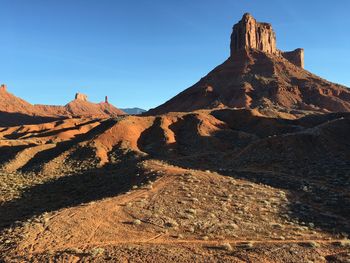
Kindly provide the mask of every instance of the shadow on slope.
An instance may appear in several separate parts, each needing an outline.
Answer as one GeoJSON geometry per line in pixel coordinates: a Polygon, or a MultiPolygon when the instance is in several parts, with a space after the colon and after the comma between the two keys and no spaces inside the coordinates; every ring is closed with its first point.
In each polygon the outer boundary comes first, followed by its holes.
{"type": "Polygon", "coordinates": [[[166,133],[162,127],[161,128],[162,122],[162,118],[160,117],[156,117],[154,121],[152,126],[144,130],[141,134],[137,141],[137,145],[139,149],[154,156],[160,156],[164,155],[168,153],[169,149],[172,149],[171,144],[167,144],[167,137],[166,133]]]}
{"type": "Polygon", "coordinates": [[[55,158],[72,147],[78,143],[92,139],[95,136],[103,132],[113,126],[118,120],[113,119],[109,119],[104,121],[99,125],[88,132],[84,134],[77,135],[73,140],[65,141],[58,143],[56,147],[40,152],[33,157],[26,165],[22,167],[22,171],[28,171],[33,168],[37,169],[41,167],[39,166],[55,158]]]}
{"type": "Polygon", "coordinates": [[[29,144],[27,145],[9,146],[4,146],[0,147],[0,165],[4,164],[5,163],[9,160],[13,159],[18,153],[28,148],[35,146],[35,144],[29,144]]]}
{"type": "MultiPolygon", "coordinates": [[[[198,138],[196,140],[197,145],[190,150],[197,150],[186,156],[178,156],[178,158],[162,158],[169,163],[188,169],[211,170],[223,175],[239,178],[289,191],[289,219],[301,225],[308,225],[311,229],[319,228],[332,233],[350,233],[350,117],[338,115],[331,115],[327,117],[319,117],[314,121],[318,126],[306,129],[294,124],[303,121],[288,121],[289,126],[284,124],[279,121],[257,122],[258,117],[252,118],[252,123],[243,127],[245,131],[253,133],[255,129],[260,130],[257,134],[261,138],[251,142],[248,146],[236,152],[228,151],[221,151],[218,146],[216,152],[214,148],[208,149],[205,142],[198,138]]],[[[219,118],[229,124],[232,130],[241,130],[240,124],[226,118],[230,117],[221,114],[219,118]]],[[[186,138],[187,143],[190,138],[186,138]]]]}
{"type": "MultiPolygon", "coordinates": [[[[31,135],[25,138],[27,139],[32,138],[36,138],[52,136],[58,135],[60,133],[72,130],[75,130],[80,128],[86,125],[88,125],[100,121],[97,119],[93,119],[82,123],[77,124],[71,127],[63,128],[51,131],[50,131],[47,129],[35,132],[36,134],[31,135]]],[[[24,133],[14,133],[3,136],[8,139],[17,139],[27,134],[27,132],[22,132],[24,133]]],[[[57,123],[56,126],[57,127],[60,123],[57,123]]]]}
{"type": "Polygon", "coordinates": [[[46,182],[42,184],[35,185],[25,190],[20,198],[6,202],[0,205],[0,231],[8,227],[17,221],[24,221],[34,216],[39,215],[45,212],[55,211],[64,208],[75,206],[80,204],[99,200],[104,198],[116,196],[129,190],[132,185],[139,184],[144,181],[147,177],[136,177],[137,172],[143,174],[136,165],[137,161],[135,158],[129,159],[119,165],[111,165],[108,167],[90,170],[86,172],[60,177],[46,182]]]}
{"type": "Polygon", "coordinates": [[[16,113],[4,112],[0,111],[0,127],[9,127],[21,125],[35,124],[39,124],[58,120],[63,118],[52,117],[36,116],[27,115],[22,113],[16,113]]]}

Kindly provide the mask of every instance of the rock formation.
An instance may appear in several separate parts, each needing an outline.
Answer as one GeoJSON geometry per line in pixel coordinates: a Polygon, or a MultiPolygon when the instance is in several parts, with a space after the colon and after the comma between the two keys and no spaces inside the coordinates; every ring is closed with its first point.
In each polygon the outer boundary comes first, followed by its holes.
{"type": "Polygon", "coordinates": [[[126,114],[123,111],[113,106],[112,104],[108,103],[108,99],[106,95],[105,102],[97,103],[93,103],[88,101],[88,96],[84,94],[80,93],[76,93],[75,98],[76,99],[63,106],[38,105],[35,106],[42,108],[45,111],[50,113],[54,115],[66,116],[87,117],[105,118],[114,117],[126,114]]]}
{"type": "Polygon", "coordinates": [[[1,84],[0,89],[0,91],[7,91],[7,86],[5,84],[1,84]]]}
{"type": "Polygon", "coordinates": [[[87,95],[80,93],[76,93],[75,98],[77,100],[88,101],[88,99],[87,95]]]}
{"type": "Polygon", "coordinates": [[[281,52],[281,54],[284,58],[288,60],[297,66],[304,68],[304,49],[300,48],[297,49],[293,51],[287,52],[281,52]]]}
{"type": "Polygon", "coordinates": [[[244,49],[251,48],[260,50],[264,52],[273,54],[277,52],[276,45],[276,37],[271,25],[267,23],[260,23],[255,20],[248,12],[243,16],[242,20],[233,26],[233,31],[231,37],[231,46],[230,44],[231,52],[231,56],[234,56],[236,52],[244,49]]]}
{"type": "Polygon", "coordinates": [[[88,101],[86,95],[77,92],[74,100],[63,106],[55,105],[33,105],[22,99],[8,92],[6,85],[2,84],[0,87],[0,126],[20,125],[23,124],[40,123],[59,118],[64,118],[74,116],[78,117],[99,118],[108,118],[126,114],[123,111],[115,107],[109,103],[93,103],[88,101]]]}
{"type": "Polygon", "coordinates": [[[240,108],[259,109],[259,111],[270,112],[272,117],[276,112],[285,116],[286,113],[295,117],[313,112],[343,112],[350,111],[350,90],[345,87],[325,80],[309,72],[304,69],[304,49],[298,49],[288,52],[283,52],[276,48],[276,37],[271,25],[267,23],[259,23],[249,14],[245,14],[241,20],[233,28],[230,46],[230,57],[222,64],[218,66],[195,84],[160,106],[147,112],[146,114],[161,114],[173,111],[192,111],[201,109],[231,107],[232,108],[240,108]]]}
{"type": "Polygon", "coordinates": [[[255,49],[261,51],[265,53],[273,54],[281,56],[288,60],[292,63],[300,67],[304,68],[304,50],[300,48],[293,51],[287,52],[280,51],[276,47],[276,36],[271,24],[258,22],[256,20],[253,16],[246,12],[238,23],[233,26],[233,30],[231,36],[230,52],[231,57],[236,55],[240,51],[247,49],[255,49]]]}

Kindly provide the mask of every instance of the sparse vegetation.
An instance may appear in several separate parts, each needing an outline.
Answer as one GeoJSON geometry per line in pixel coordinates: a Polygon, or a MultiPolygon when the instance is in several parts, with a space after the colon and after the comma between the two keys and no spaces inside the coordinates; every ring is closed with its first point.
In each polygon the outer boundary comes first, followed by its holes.
{"type": "Polygon", "coordinates": [[[313,248],[317,248],[320,247],[320,244],[314,241],[311,241],[307,243],[307,245],[313,248]]]}
{"type": "Polygon", "coordinates": [[[142,220],[136,219],[133,221],[134,226],[135,225],[141,225],[142,222],[140,221],[142,220]]]}
{"type": "Polygon", "coordinates": [[[340,241],[337,241],[333,242],[334,245],[342,247],[350,247],[350,240],[348,239],[344,239],[340,241]]]}
{"type": "Polygon", "coordinates": [[[98,247],[94,248],[93,247],[90,251],[91,256],[94,257],[101,255],[104,253],[105,249],[98,247]]]}
{"type": "MultiPolygon", "coordinates": [[[[152,154],[141,154],[137,151],[127,149],[121,150],[116,145],[108,156],[113,157],[113,161],[88,172],[95,164],[91,166],[84,161],[76,160],[70,164],[83,166],[84,172],[71,172],[75,169],[65,170],[72,157],[78,153],[97,158],[91,146],[83,145],[73,149],[43,164],[29,164],[31,169],[8,173],[3,171],[0,176],[1,204],[3,209],[0,214],[1,223],[5,226],[0,236],[0,251],[15,251],[19,248],[48,242],[52,253],[44,253],[49,258],[64,256],[95,257],[102,254],[108,259],[114,253],[143,253],[144,244],[131,244],[135,239],[150,244],[171,240],[176,246],[168,245],[169,251],[178,249],[185,244],[203,244],[202,247],[194,245],[200,251],[206,248],[219,257],[234,256],[236,252],[249,254],[253,251],[288,251],[296,262],[301,262],[299,254],[327,250],[332,243],[334,252],[348,248],[348,240],[333,242],[334,239],[347,238],[349,223],[341,218],[347,218],[347,191],[348,163],[339,158],[330,163],[327,159],[313,159],[306,169],[304,164],[295,163],[286,152],[266,157],[250,149],[249,156],[242,154],[237,160],[231,156],[232,152],[213,153],[209,152],[179,155],[162,161],[153,158],[152,154]],[[102,249],[92,250],[81,244],[91,235],[95,245],[106,244],[102,249]],[[64,249],[64,242],[68,242],[72,249],[64,249]],[[54,174],[49,174],[50,169],[57,169],[54,174]],[[111,246],[118,247],[118,252],[114,251],[111,246]],[[290,239],[296,244],[293,250],[290,239]],[[322,243],[312,240],[324,240],[322,243]],[[73,247],[85,247],[80,250],[73,247]],[[270,162],[274,158],[279,161],[270,162]],[[110,241],[116,243],[109,246],[110,241]],[[133,249],[128,250],[129,244],[133,249]]],[[[272,137],[263,139],[279,140],[281,135],[275,131],[271,131],[272,137]]],[[[237,133],[226,126],[219,132],[237,133]]],[[[234,140],[238,142],[243,138],[247,139],[247,132],[234,140]]],[[[205,114],[213,122],[219,121],[205,114]]],[[[279,124],[288,130],[292,127],[279,124]]],[[[316,262],[316,257],[307,257],[316,262]]],[[[146,147],[139,142],[138,147],[146,147]]]]}
{"type": "Polygon", "coordinates": [[[221,246],[221,248],[227,251],[232,251],[232,245],[231,247],[230,243],[223,243],[221,246]]]}

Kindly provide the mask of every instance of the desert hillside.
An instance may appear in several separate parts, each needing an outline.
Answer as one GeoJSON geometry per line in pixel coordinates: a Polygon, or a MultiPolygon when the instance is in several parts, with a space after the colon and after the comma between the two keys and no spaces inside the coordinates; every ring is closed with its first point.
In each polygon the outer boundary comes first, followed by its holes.
{"type": "Polygon", "coordinates": [[[345,113],[310,116],[295,120],[262,116],[259,112],[250,110],[215,109],[183,113],[171,113],[159,116],[131,116],[105,120],[74,118],[37,125],[26,125],[1,129],[1,197],[0,218],[2,233],[1,248],[5,260],[30,260],[37,262],[53,260],[74,262],[81,259],[98,261],[113,260],[129,257],[145,261],[165,262],[171,256],[176,261],[192,261],[195,250],[200,261],[207,257],[222,261],[284,262],[290,260],[294,262],[318,261],[328,258],[344,259],[349,247],[345,238],[350,230],[349,205],[350,115],[345,113]]]}

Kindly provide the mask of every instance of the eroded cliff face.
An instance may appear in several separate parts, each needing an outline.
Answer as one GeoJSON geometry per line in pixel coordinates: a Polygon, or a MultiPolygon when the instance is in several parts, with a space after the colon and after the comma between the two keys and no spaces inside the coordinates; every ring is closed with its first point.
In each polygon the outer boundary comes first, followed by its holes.
{"type": "Polygon", "coordinates": [[[238,23],[233,26],[233,30],[231,36],[230,52],[231,57],[236,56],[240,51],[250,49],[255,49],[261,51],[265,53],[276,55],[284,58],[295,65],[304,68],[304,50],[299,48],[293,51],[285,52],[278,50],[276,46],[276,35],[273,29],[271,24],[267,23],[257,22],[255,18],[247,12],[238,23]]]}
{"type": "Polygon", "coordinates": [[[257,49],[264,52],[273,54],[277,52],[276,45],[276,37],[271,25],[267,23],[260,23],[255,20],[254,17],[247,13],[246,13],[238,23],[233,26],[233,31],[231,37],[231,57],[237,52],[249,48],[257,49]]]}
{"type": "Polygon", "coordinates": [[[80,93],[76,93],[75,98],[75,100],[88,101],[88,99],[87,95],[80,93]]]}
{"type": "Polygon", "coordinates": [[[285,52],[281,52],[281,54],[284,58],[288,60],[294,64],[302,68],[304,68],[304,49],[299,48],[293,51],[285,52]]]}

